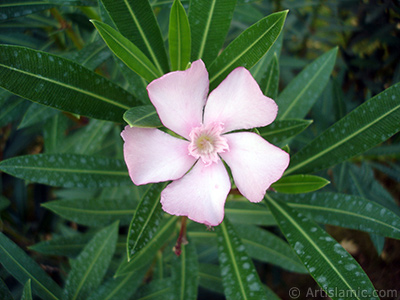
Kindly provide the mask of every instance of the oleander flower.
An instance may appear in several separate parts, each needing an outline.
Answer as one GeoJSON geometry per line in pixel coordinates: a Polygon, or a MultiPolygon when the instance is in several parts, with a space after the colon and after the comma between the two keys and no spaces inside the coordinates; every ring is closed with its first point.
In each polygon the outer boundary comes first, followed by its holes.
{"type": "Polygon", "coordinates": [[[124,140],[124,156],[131,179],[137,185],[173,180],[161,193],[161,201],[163,210],[171,215],[186,216],[191,220],[211,226],[215,226],[221,223],[224,217],[224,205],[231,188],[230,178],[223,162],[229,166],[235,183],[241,194],[252,202],[261,202],[269,186],[280,178],[289,163],[289,155],[279,148],[271,144],[255,133],[236,130],[249,129],[268,125],[276,118],[278,108],[275,102],[264,95],[249,71],[240,66],[231,72],[221,84],[208,95],[209,84],[208,73],[203,62],[199,60],[192,63],[191,67],[184,71],[171,72],[151,82],[147,88],[149,97],[165,127],[183,138],[178,138],[155,128],[138,128],[126,126],[121,134],[124,140]]]}

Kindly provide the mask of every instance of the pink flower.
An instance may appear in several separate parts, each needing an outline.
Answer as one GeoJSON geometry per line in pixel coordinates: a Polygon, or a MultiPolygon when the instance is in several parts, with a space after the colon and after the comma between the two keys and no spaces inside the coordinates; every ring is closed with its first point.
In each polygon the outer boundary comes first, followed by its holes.
{"type": "Polygon", "coordinates": [[[229,166],[236,185],[241,194],[252,202],[260,202],[269,186],[280,178],[289,163],[289,155],[278,147],[270,144],[257,134],[250,132],[232,132],[236,130],[266,126],[274,120],[277,114],[277,105],[273,100],[263,95],[258,85],[248,70],[242,67],[236,68],[227,77],[207,98],[209,82],[208,73],[203,62],[199,60],[192,63],[191,67],[184,71],[171,72],[151,82],[147,88],[150,100],[155,107],[163,125],[183,138],[176,138],[160,130],[151,128],[132,128],[127,125],[121,135],[124,140],[124,155],[131,179],[137,185],[174,180],[161,192],[161,201],[163,210],[170,214],[187,217],[197,222],[212,226],[220,225],[224,216],[224,205],[231,186],[230,179],[223,161],[229,166]]]}

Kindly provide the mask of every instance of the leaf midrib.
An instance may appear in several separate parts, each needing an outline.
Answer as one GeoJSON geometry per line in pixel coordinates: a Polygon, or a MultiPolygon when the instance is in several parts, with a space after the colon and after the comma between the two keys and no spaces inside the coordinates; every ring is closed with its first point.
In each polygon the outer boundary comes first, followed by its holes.
{"type": "Polygon", "coordinates": [[[210,27],[212,16],[214,12],[216,0],[213,0],[212,4],[211,2],[210,12],[207,19],[205,29],[203,32],[202,40],[201,41],[199,51],[197,58],[197,59],[201,59],[203,55],[207,38],[210,27]]]}
{"type": "Polygon", "coordinates": [[[75,173],[88,174],[94,174],[118,176],[123,176],[128,175],[128,172],[118,171],[98,170],[92,169],[94,170],[76,169],[54,168],[41,167],[21,166],[11,165],[13,166],[5,166],[0,164],[0,169],[5,169],[9,168],[14,169],[35,170],[53,172],[75,173]]]}

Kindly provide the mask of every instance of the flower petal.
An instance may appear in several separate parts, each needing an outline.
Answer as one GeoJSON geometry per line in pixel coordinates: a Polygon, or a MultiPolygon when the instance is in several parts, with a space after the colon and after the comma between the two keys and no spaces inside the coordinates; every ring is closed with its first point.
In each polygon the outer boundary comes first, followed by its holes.
{"type": "Polygon", "coordinates": [[[157,129],[149,128],[138,128],[126,126],[121,135],[124,140],[124,157],[128,168],[129,174],[133,182],[137,185],[174,180],[181,177],[192,167],[195,162],[195,158],[188,154],[188,148],[189,142],[174,137],[157,129]]]}
{"type": "Polygon", "coordinates": [[[221,160],[208,166],[207,166],[199,159],[191,171],[179,180],[173,182],[165,188],[161,194],[161,201],[163,210],[170,214],[181,216],[186,216],[191,220],[211,226],[216,226],[222,222],[224,215],[224,205],[231,186],[228,174],[221,160]]]}
{"type": "Polygon", "coordinates": [[[199,60],[192,63],[191,67],[184,71],[177,71],[169,73],[151,82],[147,87],[148,94],[151,101],[155,107],[162,123],[168,128],[180,135],[188,139],[190,131],[194,127],[200,126],[202,122],[202,115],[208,92],[209,79],[208,78],[208,73],[203,62],[199,60]]]}
{"type": "Polygon", "coordinates": [[[224,123],[224,132],[227,132],[239,129],[247,129],[269,125],[276,117],[278,108],[274,100],[264,96],[257,83],[248,70],[242,67],[239,67],[232,71],[218,87],[210,93],[205,109],[204,116],[204,123],[207,124],[214,122],[220,122],[224,123]]]}
{"type": "Polygon", "coordinates": [[[268,187],[280,178],[287,167],[289,163],[289,154],[277,147],[269,143],[257,134],[248,132],[238,132],[224,135],[228,142],[230,150],[229,152],[220,153],[221,156],[230,167],[235,183],[242,195],[252,202],[260,202],[263,198],[268,187]]]}

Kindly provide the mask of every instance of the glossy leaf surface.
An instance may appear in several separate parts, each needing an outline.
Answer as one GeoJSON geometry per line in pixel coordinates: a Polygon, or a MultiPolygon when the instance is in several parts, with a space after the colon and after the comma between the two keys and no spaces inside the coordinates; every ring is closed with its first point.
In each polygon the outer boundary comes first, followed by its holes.
{"type": "Polygon", "coordinates": [[[293,175],[284,177],[279,180],[270,186],[278,192],[282,193],[293,194],[306,193],[315,191],[322,188],[331,182],[323,178],[318,176],[312,175],[305,175],[293,175]]]}
{"type": "Polygon", "coordinates": [[[276,144],[284,141],[290,138],[295,136],[305,130],[313,122],[310,120],[293,119],[291,120],[276,120],[271,124],[266,127],[259,128],[260,135],[265,139],[271,143],[276,144]]]}
{"type": "Polygon", "coordinates": [[[126,122],[132,127],[139,127],[148,128],[161,127],[163,126],[153,105],[147,105],[141,106],[134,107],[126,111],[123,117],[126,122]]]}

